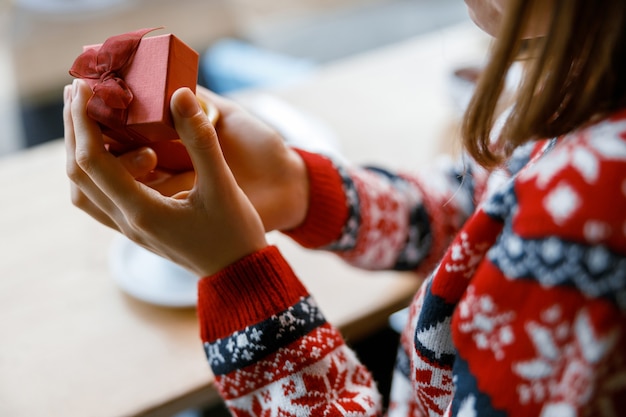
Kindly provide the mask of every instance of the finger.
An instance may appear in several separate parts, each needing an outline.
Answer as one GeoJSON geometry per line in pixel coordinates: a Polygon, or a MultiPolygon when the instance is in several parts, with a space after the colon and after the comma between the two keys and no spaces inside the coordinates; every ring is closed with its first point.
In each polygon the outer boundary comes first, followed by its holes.
{"type": "MultiPolygon", "coordinates": [[[[219,116],[225,116],[231,113],[240,108],[240,106],[234,102],[207,89],[197,85],[196,92],[197,96],[205,102],[213,104],[216,108],[219,116]]],[[[209,114],[209,118],[215,126],[216,119],[214,122],[209,114]]]]}
{"type": "Polygon", "coordinates": [[[175,126],[191,157],[197,176],[196,186],[201,189],[212,182],[227,181],[234,181],[222,153],[214,126],[210,122],[200,106],[194,94],[187,88],[181,88],[174,93],[171,100],[171,108],[175,126]]]}
{"type": "Polygon", "coordinates": [[[196,175],[194,171],[189,171],[178,174],[172,175],[164,175],[160,178],[155,178],[149,182],[144,182],[145,184],[158,191],[165,196],[172,196],[183,191],[191,190],[194,186],[196,175]]]}
{"type": "Polygon", "coordinates": [[[71,113],[71,99],[72,89],[71,85],[66,85],[64,89],[64,100],[63,113],[64,131],[64,135],[66,154],[66,162],[68,174],[70,170],[70,165],[74,164],[75,142],[73,124],[71,113]]]}
{"type": "Polygon", "coordinates": [[[110,216],[88,198],[85,195],[78,187],[76,184],[71,184],[71,199],[74,205],[82,210],[97,221],[110,228],[119,231],[120,229],[110,216]]]}
{"type": "MultiPolygon", "coordinates": [[[[64,134],[66,153],[66,168],[68,176],[72,182],[70,185],[70,195],[72,203],[79,208],[101,223],[114,229],[118,229],[114,221],[79,188],[79,184],[92,183],[89,179],[75,162],[75,136],[71,111],[72,87],[68,84],[64,89],[64,103],[63,112],[64,134]]],[[[89,188],[96,189],[92,184],[89,188]]],[[[103,200],[103,196],[100,196],[100,200],[103,200]]]]}
{"type": "Polygon", "coordinates": [[[220,115],[220,113],[218,108],[213,101],[204,96],[197,95],[197,99],[200,103],[203,110],[206,114],[208,119],[213,126],[217,125],[220,115]]]}
{"type": "Polygon", "coordinates": [[[87,103],[92,93],[91,89],[83,80],[75,79],[71,88],[70,107],[72,126],[76,143],[76,151],[81,152],[89,151],[92,154],[99,152],[104,154],[108,152],[104,145],[104,140],[101,130],[96,121],[91,118],[87,115],[87,103]]]}
{"type": "MultiPolygon", "coordinates": [[[[142,205],[140,200],[145,198],[145,191],[141,186],[124,167],[121,162],[106,149],[100,129],[96,122],[87,116],[86,109],[87,102],[91,94],[91,89],[84,81],[77,79],[72,86],[73,93],[71,103],[71,109],[76,149],[75,153],[76,163],[91,180],[94,186],[100,190],[103,196],[108,199],[123,212],[132,213],[138,206],[142,205]]],[[[118,225],[121,219],[113,217],[112,208],[106,208],[106,202],[92,188],[80,187],[90,199],[115,219],[118,225]]]]}
{"type": "Polygon", "coordinates": [[[157,156],[154,150],[148,147],[143,147],[135,150],[127,152],[119,156],[118,159],[130,174],[137,179],[142,178],[150,174],[157,166],[157,156]]]}

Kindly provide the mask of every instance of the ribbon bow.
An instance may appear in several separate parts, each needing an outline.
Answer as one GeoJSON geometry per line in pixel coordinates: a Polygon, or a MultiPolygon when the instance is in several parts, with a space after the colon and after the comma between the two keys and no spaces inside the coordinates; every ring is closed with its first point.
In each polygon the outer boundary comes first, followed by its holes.
{"type": "Polygon", "coordinates": [[[74,62],[69,72],[73,77],[98,80],[93,88],[93,94],[87,105],[87,115],[104,125],[113,128],[121,128],[126,124],[127,109],[133,99],[133,93],[123,79],[122,75],[131,62],[144,35],[159,28],[148,28],[110,37],[103,43],[99,49],[91,48],[84,51],[74,62]]]}

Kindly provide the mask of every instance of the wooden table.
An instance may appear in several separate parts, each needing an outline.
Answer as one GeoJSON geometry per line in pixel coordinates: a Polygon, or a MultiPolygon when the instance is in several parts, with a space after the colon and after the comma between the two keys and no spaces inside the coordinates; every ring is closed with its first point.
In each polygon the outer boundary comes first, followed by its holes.
{"type": "MultiPolygon", "coordinates": [[[[113,233],[70,205],[62,141],[57,141],[0,159],[0,359],[0,416],[96,416],[167,415],[216,400],[212,379],[199,339],[195,310],[157,307],[126,296],[112,281],[107,263],[113,233]]],[[[440,148],[436,143],[448,128],[452,112],[445,90],[445,80],[452,65],[483,54],[484,38],[472,27],[463,25],[334,64],[299,84],[273,90],[274,94],[325,121],[340,136],[343,153],[355,161],[380,163],[407,168],[425,164],[440,148]]],[[[340,328],[349,340],[356,340],[385,324],[389,313],[405,305],[419,283],[410,273],[366,272],[348,267],[329,254],[303,251],[284,238],[278,244],[316,298],[330,321],[340,328]]],[[[251,99],[252,92],[240,98],[251,99]]]]}

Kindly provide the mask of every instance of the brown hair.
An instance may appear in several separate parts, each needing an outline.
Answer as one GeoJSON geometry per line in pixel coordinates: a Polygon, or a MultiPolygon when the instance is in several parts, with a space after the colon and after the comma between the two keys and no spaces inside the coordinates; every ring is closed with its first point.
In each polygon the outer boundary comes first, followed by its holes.
{"type": "Polygon", "coordinates": [[[547,35],[542,39],[522,40],[522,33],[531,15],[532,5],[545,0],[511,0],[499,34],[494,42],[490,60],[478,82],[474,96],[465,114],[462,131],[465,148],[482,166],[491,168],[499,164],[518,146],[532,140],[557,137],[626,105],[626,0],[555,0],[554,9],[547,35]],[[491,144],[491,133],[503,95],[506,76],[510,67],[521,56],[531,56],[525,64],[524,75],[500,135],[491,144]]]}

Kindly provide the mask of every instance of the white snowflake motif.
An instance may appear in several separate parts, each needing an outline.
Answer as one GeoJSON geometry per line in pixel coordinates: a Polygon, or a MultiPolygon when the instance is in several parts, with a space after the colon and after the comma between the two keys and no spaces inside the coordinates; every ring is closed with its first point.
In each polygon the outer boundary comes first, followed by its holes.
{"type": "Polygon", "coordinates": [[[460,232],[460,241],[454,242],[450,248],[450,258],[453,262],[446,262],[444,265],[446,272],[461,272],[463,277],[467,279],[471,278],[477,266],[484,256],[485,250],[489,245],[485,243],[476,244],[473,249],[467,232],[460,232]]]}
{"type": "Polygon", "coordinates": [[[305,322],[294,314],[293,308],[291,308],[286,311],[280,314],[277,318],[280,325],[280,329],[278,335],[277,333],[277,338],[282,337],[285,333],[294,331],[298,325],[301,325],[305,322]]]}
{"type": "Polygon", "coordinates": [[[598,180],[600,167],[602,160],[619,160],[626,161],[626,141],[621,137],[626,130],[626,122],[604,121],[584,131],[576,133],[561,140],[546,158],[540,159],[521,175],[520,179],[526,181],[535,180],[538,188],[545,189],[553,178],[566,168],[571,167],[577,170],[584,180],[589,184],[593,184],[598,180]]]}
{"type": "Polygon", "coordinates": [[[324,316],[320,310],[316,300],[311,297],[307,297],[302,304],[302,312],[308,315],[307,316],[306,319],[310,322],[317,320],[323,320],[324,316]]]}
{"type": "Polygon", "coordinates": [[[254,328],[248,328],[245,330],[234,334],[229,339],[225,347],[232,355],[231,360],[234,363],[242,359],[247,360],[252,359],[252,352],[265,350],[264,345],[257,343],[261,341],[262,332],[254,328]]]}
{"type": "Polygon", "coordinates": [[[557,225],[561,225],[569,219],[570,217],[581,205],[582,200],[576,191],[571,187],[565,183],[561,183],[545,197],[543,204],[547,211],[551,216],[553,220],[557,225]]]}
{"type": "Polygon", "coordinates": [[[210,365],[217,365],[225,363],[226,361],[225,357],[221,354],[219,343],[213,343],[204,342],[204,346],[207,358],[210,365]]]}
{"type": "Polygon", "coordinates": [[[618,334],[617,329],[601,337],[595,334],[588,312],[584,309],[579,311],[572,324],[562,320],[562,310],[557,304],[542,313],[541,322],[528,322],[525,328],[536,351],[536,358],[515,363],[512,370],[525,381],[516,387],[521,404],[538,403],[545,403],[543,415],[557,409],[563,411],[568,415],[587,402],[595,389],[593,378],[595,369],[617,342],[618,334]]]}
{"type": "Polygon", "coordinates": [[[459,317],[461,321],[458,329],[463,333],[471,333],[476,347],[481,350],[491,350],[496,360],[501,360],[505,358],[504,348],[514,342],[515,338],[513,330],[510,324],[516,315],[513,311],[503,312],[499,311],[497,306],[489,295],[476,296],[474,287],[470,285],[464,298],[459,304],[459,317]]]}
{"type": "Polygon", "coordinates": [[[358,237],[353,246],[354,252],[344,254],[344,258],[355,265],[371,269],[381,269],[391,267],[395,262],[398,251],[402,248],[406,238],[405,232],[408,227],[408,220],[406,214],[407,201],[404,194],[398,191],[392,180],[369,171],[362,172],[351,172],[360,201],[360,207],[361,222],[358,226],[358,237]]]}

